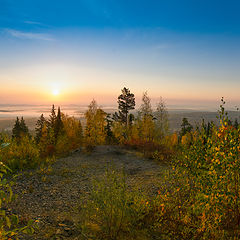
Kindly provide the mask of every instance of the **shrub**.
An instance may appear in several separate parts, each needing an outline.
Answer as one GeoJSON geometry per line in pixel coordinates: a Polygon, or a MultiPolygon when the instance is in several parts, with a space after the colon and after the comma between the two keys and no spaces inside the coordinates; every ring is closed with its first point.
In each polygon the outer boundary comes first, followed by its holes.
{"type": "Polygon", "coordinates": [[[180,154],[174,164],[174,168],[171,175],[166,176],[166,187],[160,191],[158,197],[161,202],[164,201],[164,213],[160,215],[158,222],[155,226],[155,230],[172,239],[240,239],[240,200],[239,196],[240,192],[240,165],[239,156],[240,130],[228,125],[228,119],[224,112],[223,106],[221,106],[220,127],[213,126],[211,136],[203,129],[194,135],[190,143],[183,146],[182,154],[180,154]]]}
{"type": "Polygon", "coordinates": [[[25,168],[32,168],[37,166],[41,161],[39,153],[39,151],[36,146],[33,140],[28,137],[22,137],[20,141],[16,141],[15,139],[12,139],[9,147],[2,150],[1,154],[1,158],[3,162],[13,170],[21,170],[25,168]]]}
{"type": "Polygon", "coordinates": [[[82,229],[85,235],[101,239],[131,239],[141,234],[141,239],[144,239],[144,235],[146,235],[146,231],[143,231],[143,220],[149,211],[149,200],[146,200],[146,197],[138,191],[130,191],[127,187],[125,174],[117,172],[111,168],[108,168],[102,178],[94,181],[93,184],[93,188],[91,192],[90,199],[85,206],[86,214],[84,218],[85,222],[82,222],[82,229]]]}
{"type": "Polygon", "coordinates": [[[73,142],[66,136],[68,135],[61,135],[63,136],[59,136],[56,146],[56,155],[59,156],[65,156],[71,152],[72,150],[77,148],[78,147],[74,146],[73,142]]]}
{"type": "MultiPolygon", "coordinates": [[[[13,214],[7,210],[8,208],[9,203],[15,198],[15,196],[12,191],[12,188],[13,182],[10,182],[3,176],[12,171],[5,165],[0,161],[0,213],[0,239],[4,240],[5,239],[11,240],[12,239],[18,239],[17,235],[18,236],[20,232],[27,233],[33,233],[34,230],[32,226],[32,221],[29,221],[27,226],[26,226],[19,228],[19,220],[17,215],[13,214]]],[[[2,144],[0,150],[1,153],[3,147],[7,146],[6,144],[2,144]]]]}

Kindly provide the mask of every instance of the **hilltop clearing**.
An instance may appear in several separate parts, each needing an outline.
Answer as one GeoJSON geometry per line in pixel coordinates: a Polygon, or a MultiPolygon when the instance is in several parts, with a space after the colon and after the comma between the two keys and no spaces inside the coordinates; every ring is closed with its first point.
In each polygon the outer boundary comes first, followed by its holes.
{"type": "MultiPolygon", "coordinates": [[[[168,166],[160,165],[151,160],[143,158],[140,154],[134,151],[125,149],[118,146],[97,146],[92,153],[85,153],[78,151],[65,158],[57,159],[55,163],[50,168],[43,170],[38,170],[35,172],[26,172],[17,178],[13,191],[19,195],[17,200],[12,209],[19,215],[22,222],[32,219],[38,224],[39,229],[34,236],[30,236],[29,239],[85,239],[81,235],[80,229],[76,226],[77,220],[81,213],[81,202],[89,197],[89,193],[91,189],[93,179],[103,175],[107,165],[114,165],[114,168],[120,171],[124,168],[127,178],[127,185],[130,187],[137,187],[144,190],[149,194],[156,194],[162,174],[168,166]]],[[[28,239],[25,235],[23,239],[28,239]]]]}

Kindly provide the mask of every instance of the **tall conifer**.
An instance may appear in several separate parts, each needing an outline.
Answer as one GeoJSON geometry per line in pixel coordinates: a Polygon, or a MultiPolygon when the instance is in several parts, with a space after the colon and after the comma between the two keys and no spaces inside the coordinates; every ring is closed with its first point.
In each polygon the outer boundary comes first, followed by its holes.
{"type": "Polygon", "coordinates": [[[55,127],[56,118],[57,118],[55,110],[56,110],[54,104],[52,105],[51,114],[49,115],[49,119],[47,124],[48,128],[48,130],[56,128],[55,127]]]}
{"type": "Polygon", "coordinates": [[[35,140],[38,144],[42,136],[42,132],[43,128],[46,123],[46,121],[43,115],[42,113],[39,119],[36,124],[35,133],[36,133],[35,140]]]}
{"type": "Polygon", "coordinates": [[[24,119],[23,120],[23,116],[20,121],[18,117],[17,118],[15,122],[14,126],[12,130],[12,137],[14,138],[18,138],[18,139],[22,137],[23,136],[27,136],[29,135],[29,131],[24,119]]]}
{"type": "Polygon", "coordinates": [[[63,133],[64,126],[62,120],[61,116],[61,112],[60,107],[58,107],[58,111],[55,122],[54,127],[54,132],[56,141],[58,137],[58,136],[63,133]]]}
{"type": "Polygon", "coordinates": [[[118,109],[119,109],[118,113],[116,112],[115,111],[114,118],[114,119],[123,123],[127,126],[126,127],[128,126],[128,115],[129,111],[135,109],[135,98],[133,93],[131,93],[129,89],[125,87],[121,90],[122,92],[123,93],[119,95],[118,100],[118,109]]]}

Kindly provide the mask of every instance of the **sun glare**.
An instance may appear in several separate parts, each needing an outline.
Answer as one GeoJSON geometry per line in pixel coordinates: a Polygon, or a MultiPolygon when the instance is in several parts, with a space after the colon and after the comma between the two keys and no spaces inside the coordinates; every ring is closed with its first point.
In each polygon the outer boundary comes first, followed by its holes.
{"type": "Polygon", "coordinates": [[[55,96],[59,95],[59,90],[58,89],[54,89],[52,92],[53,95],[55,96]]]}

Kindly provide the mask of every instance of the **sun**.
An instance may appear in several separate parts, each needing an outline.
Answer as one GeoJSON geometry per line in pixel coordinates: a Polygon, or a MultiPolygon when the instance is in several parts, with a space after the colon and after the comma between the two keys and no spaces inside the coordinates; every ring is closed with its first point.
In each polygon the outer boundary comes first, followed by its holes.
{"type": "Polygon", "coordinates": [[[53,89],[52,92],[53,95],[55,96],[59,95],[59,89],[53,89]]]}

